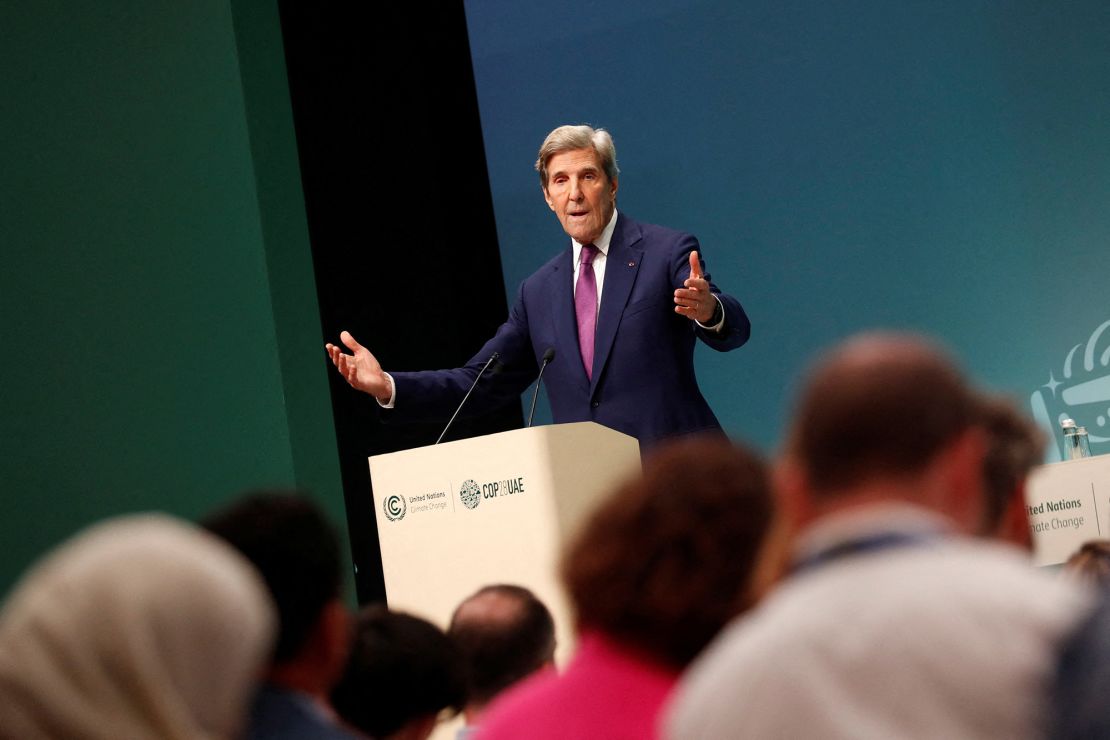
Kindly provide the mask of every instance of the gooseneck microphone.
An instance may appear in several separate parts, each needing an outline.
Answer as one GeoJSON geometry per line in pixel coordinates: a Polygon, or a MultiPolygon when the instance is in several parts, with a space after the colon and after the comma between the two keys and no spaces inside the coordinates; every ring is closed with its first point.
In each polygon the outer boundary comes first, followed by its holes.
{"type": "Polygon", "coordinates": [[[483,374],[499,359],[500,355],[498,352],[494,352],[481,369],[454,413],[434,444],[438,445],[442,440],[448,430],[453,423],[474,390],[483,374]]]}
{"type": "Polygon", "coordinates": [[[526,428],[530,428],[532,424],[540,387],[540,383],[544,371],[546,367],[555,357],[555,350],[549,346],[545,351],[542,358],[542,362],[537,379],[531,405],[529,416],[527,421],[526,428]]]}

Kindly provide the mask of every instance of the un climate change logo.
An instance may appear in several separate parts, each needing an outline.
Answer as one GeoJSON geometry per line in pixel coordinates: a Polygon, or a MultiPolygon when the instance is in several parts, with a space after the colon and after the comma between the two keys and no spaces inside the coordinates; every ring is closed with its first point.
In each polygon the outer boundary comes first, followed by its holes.
{"type": "Polygon", "coordinates": [[[479,486],[472,480],[465,480],[460,488],[459,494],[461,501],[466,508],[473,509],[477,507],[481,499],[480,490],[479,486]]]}
{"type": "Polygon", "coordinates": [[[382,506],[385,514],[390,521],[397,521],[401,519],[405,516],[407,509],[406,499],[400,495],[394,494],[384,498],[382,506]]]}

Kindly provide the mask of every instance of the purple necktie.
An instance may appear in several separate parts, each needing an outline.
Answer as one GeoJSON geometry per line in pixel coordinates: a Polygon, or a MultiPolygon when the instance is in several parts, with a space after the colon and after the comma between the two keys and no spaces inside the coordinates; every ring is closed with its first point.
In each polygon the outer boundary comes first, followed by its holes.
{"type": "Polygon", "coordinates": [[[581,249],[578,281],[575,290],[575,303],[580,351],[587,376],[592,380],[592,372],[598,305],[596,280],[592,264],[598,250],[593,244],[586,244],[581,249]]]}

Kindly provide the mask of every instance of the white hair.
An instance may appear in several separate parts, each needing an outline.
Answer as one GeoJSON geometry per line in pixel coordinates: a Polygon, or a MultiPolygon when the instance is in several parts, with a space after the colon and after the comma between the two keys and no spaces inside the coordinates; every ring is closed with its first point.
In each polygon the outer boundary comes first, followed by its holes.
{"type": "Polygon", "coordinates": [[[596,129],[587,125],[565,125],[556,128],[548,134],[540,148],[535,168],[541,178],[541,185],[546,191],[548,178],[547,165],[551,157],[562,152],[590,148],[594,149],[598,154],[603,170],[610,181],[615,181],[619,174],[614,143],[610,134],[603,128],[596,129]]]}

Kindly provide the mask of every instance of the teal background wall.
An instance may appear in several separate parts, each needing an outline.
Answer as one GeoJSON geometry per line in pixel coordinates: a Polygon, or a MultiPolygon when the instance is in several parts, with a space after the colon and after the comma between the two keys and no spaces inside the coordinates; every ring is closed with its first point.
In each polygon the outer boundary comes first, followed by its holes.
{"type": "Polygon", "coordinates": [[[697,360],[703,390],[729,432],[771,449],[781,436],[799,374],[817,350],[864,328],[925,331],[945,341],[981,383],[1014,396],[1048,426],[1065,412],[1089,428],[1095,453],[1110,451],[1110,299],[1110,94],[1110,5],[1100,0],[1048,3],[1025,0],[952,0],[943,2],[715,0],[639,0],[632,2],[551,4],[510,0],[469,0],[467,17],[507,291],[567,242],[541,195],[532,165],[543,136],[558,124],[584,122],[609,128],[615,136],[622,173],[617,207],[640,219],[689,230],[699,236],[714,280],[741,299],[753,320],[753,338],[745,348],[723,356],[701,348],[697,360]]]}
{"type": "Polygon", "coordinates": [[[249,487],[299,485],[314,491],[343,531],[343,505],[323,354],[276,7],[259,2],[45,2],[0,4],[0,329],[3,368],[0,383],[0,501],[0,594],[39,553],[88,522],[119,512],[156,509],[195,518],[249,487]]]}

